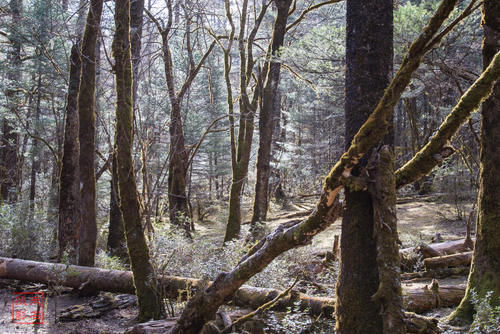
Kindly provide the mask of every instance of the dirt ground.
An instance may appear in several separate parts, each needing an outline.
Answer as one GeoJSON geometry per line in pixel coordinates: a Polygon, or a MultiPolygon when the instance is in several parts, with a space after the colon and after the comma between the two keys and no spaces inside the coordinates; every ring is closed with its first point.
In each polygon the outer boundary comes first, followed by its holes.
{"type": "MultiPolygon", "coordinates": [[[[13,296],[13,287],[8,282],[0,280],[0,334],[29,333],[47,333],[51,334],[86,333],[90,334],[121,333],[133,324],[138,310],[134,307],[111,311],[103,317],[69,322],[56,322],[56,316],[63,308],[77,304],[82,304],[89,301],[91,297],[81,298],[71,294],[63,294],[57,297],[49,294],[46,298],[45,317],[43,325],[35,325],[17,324],[12,322],[13,296]]],[[[397,211],[399,223],[398,227],[403,247],[407,247],[422,242],[430,243],[437,238],[443,241],[464,238],[466,230],[466,224],[464,220],[458,220],[457,216],[463,212],[466,217],[471,209],[471,205],[460,205],[446,204],[418,199],[398,204],[397,211]]],[[[312,249],[316,252],[323,252],[331,249],[334,235],[340,235],[340,222],[338,221],[314,239],[312,249]]],[[[222,223],[213,223],[205,225],[200,225],[198,229],[203,236],[218,239],[223,235],[222,231],[224,227],[222,223]]],[[[285,212],[276,207],[271,209],[271,217],[303,209],[312,208],[314,203],[312,198],[309,202],[303,202],[298,206],[292,204],[285,212]]],[[[440,285],[465,283],[465,278],[440,281],[440,285]]],[[[448,315],[451,309],[436,310],[433,315],[440,317],[448,315]]],[[[283,220],[274,220],[270,224],[277,227],[283,220]]],[[[426,282],[421,282],[417,284],[429,284],[426,282]]],[[[30,286],[25,286],[20,289],[26,289],[30,286]]],[[[446,333],[461,333],[459,331],[446,333]]]]}

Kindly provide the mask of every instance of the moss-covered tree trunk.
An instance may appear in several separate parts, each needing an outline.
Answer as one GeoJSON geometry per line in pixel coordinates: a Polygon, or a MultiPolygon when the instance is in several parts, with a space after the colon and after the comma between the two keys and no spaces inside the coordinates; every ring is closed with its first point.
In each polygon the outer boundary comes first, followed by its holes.
{"type": "MultiPolygon", "coordinates": [[[[124,230],[123,216],[122,216],[119,205],[118,190],[118,173],[116,155],[114,151],[111,164],[110,198],[110,204],[109,221],[107,245],[107,249],[112,256],[117,256],[123,259],[128,259],[124,230]]],[[[115,143],[115,149],[116,147],[116,141],[115,143]]]]}
{"type": "Polygon", "coordinates": [[[70,70],[66,109],[66,119],[64,135],[64,149],[62,159],[59,187],[59,214],[58,237],[59,248],[58,257],[58,261],[61,261],[63,254],[67,251],[69,263],[73,264],[77,264],[78,246],[78,234],[81,222],[80,209],[80,188],[79,155],[80,151],[78,135],[79,129],[79,122],[77,104],[77,98],[80,84],[81,64],[79,53],[79,44],[74,44],[71,50],[70,65],[70,70]]]}
{"type": "Polygon", "coordinates": [[[267,214],[269,198],[269,183],[272,140],[274,127],[274,115],[279,113],[280,104],[277,98],[279,95],[278,88],[280,77],[280,72],[281,66],[279,58],[279,50],[283,45],[289,11],[292,1],[290,0],[280,0],[275,2],[277,9],[277,15],[275,20],[271,44],[271,52],[268,56],[268,70],[262,93],[261,108],[259,114],[259,147],[257,159],[257,170],[253,210],[252,222],[265,221],[267,214]]]}
{"type": "MultiPolygon", "coordinates": [[[[347,1],[346,72],[345,118],[346,124],[346,148],[350,147],[352,139],[377,105],[390,81],[392,74],[393,48],[393,0],[370,0],[368,1],[347,1]]],[[[383,333],[383,326],[378,303],[371,298],[379,289],[379,275],[377,261],[377,241],[374,235],[374,212],[372,195],[367,190],[345,187],[345,209],[342,222],[340,268],[337,286],[336,327],[337,333],[383,333]]],[[[364,177],[367,159],[363,159],[351,172],[351,175],[364,177]]]]}
{"type": "Polygon", "coordinates": [[[81,52],[82,67],[81,72],[80,89],[78,98],[80,156],[79,162],[80,166],[81,198],[81,225],[79,238],[79,247],[78,264],[85,266],[93,266],[95,262],[95,255],[97,239],[96,204],[95,154],[95,134],[96,128],[95,105],[96,63],[96,48],[102,13],[103,4],[103,0],[91,0],[88,14],[82,41],[81,52]]]}
{"type": "Polygon", "coordinates": [[[400,275],[401,271],[398,238],[396,211],[396,185],[394,171],[394,158],[393,147],[385,145],[373,153],[370,163],[370,176],[373,181],[368,188],[372,199],[374,228],[373,233],[376,243],[377,252],[376,259],[378,267],[379,285],[376,293],[371,297],[378,305],[383,325],[382,333],[398,334],[406,332],[403,310],[403,302],[400,275]]]}
{"type": "MultiPolygon", "coordinates": [[[[107,246],[108,251],[113,255],[124,259],[128,258],[127,254],[123,223],[121,212],[119,208],[118,193],[118,178],[116,160],[116,153],[114,151],[111,166],[112,177],[110,183],[110,213],[107,246]]],[[[137,98],[138,79],[141,60],[141,42],[143,27],[144,0],[136,0],[131,3],[130,18],[131,34],[130,32],[131,46],[131,50],[133,77],[133,101],[134,115],[136,110],[137,98]]],[[[116,147],[116,142],[114,146],[116,147]]]]}
{"type": "MultiPolygon", "coordinates": [[[[450,317],[455,320],[460,319],[471,322],[475,311],[471,300],[472,290],[476,291],[478,298],[484,298],[487,292],[492,291],[491,300],[494,306],[500,306],[500,176],[500,92],[500,82],[497,81],[490,96],[482,105],[482,113],[480,147],[480,187],[478,197],[478,211],[476,239],[472,263],[465,296],[456,311],[450,317]]],[[[482,23],[484,30],[484,35],[482,51],[483,57],[483,66],[485,70],[494,59],[498,62],[500,47],[500,2],[496,0],[485,0],[483,4],[483,16],[482,23]]]]}
{"type": "MultiPolygon", "coordinates": [[[[2,135],[0,142],[1,151],[0,152],[0,200],[7,202],[14,202],[17,197],[18,171],[17,172],[18,159],[17,155],[18,139],[18,135],[10,118],[4,114],[3,119],[2,135]]],[[[8,54],[9,70],[7,75],[8,81],[8,86],[5,91],[6,96],[9,104],[9,113],[12,117],[16,114],[19,102],[17,95],[17,87],[21,82],[22,75],[21,68],[21,55],[22,39],[18,32],[21,23],[23,7],[23,0],[10,0],[10,10],[12,17],[11,26],[12,28],[9,35],[10,43],[11,47],[8,54]]]]}
{"type": "Polygon", "coordinates": [[[131,58],[130,33],[130,0],[116,0],[115,5],[115,34],[112,45],[115,62],[115,75],[117,100],[116,107],[116,146],[120,208],[122,213],[126,235],[126,239],[134,280],[134,284],[139,305],[139,321],[145,321],[152,318],[157,319],[161,317],[163,313],[162,303],[158,289],[157,279],[149,257],[149,251],[142,228],[140,208],[133,165],[132,149],[133,145],[133,97],[132,88],[133,84],[131,58]]]}

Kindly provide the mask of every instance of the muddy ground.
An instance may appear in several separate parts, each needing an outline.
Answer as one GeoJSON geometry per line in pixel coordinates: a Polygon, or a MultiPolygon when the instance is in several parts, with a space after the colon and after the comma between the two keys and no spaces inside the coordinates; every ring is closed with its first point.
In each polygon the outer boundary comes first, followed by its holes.
{"type": "MultiPolygon", "coordinates": [[[[64,293],[57,297],[47,290],[46,304],[43,325],[35,325],[17,324],[12,322],[13,295],[14,287],[8,282],[0,280],[0,333],[10,334],[19,333],[48,333],[52,334],[83,333],[93,334],[116,333],[123,333],[125,329],[133,325],[137,312],[136,307],[114,310],[99,318],[82,320],[70,322],[58,322],[57,318],[63,308],[77,304],[82,304],[89,301],[92,297],[82,298],[68,293],[64,293]]],[[[431,198],[417,198],[398,204],[398,214],[400,238],[404,248],[422,242],[430,243],[439,238],[444,241],[464,238],[466,231],[466,217],[471,209],[471,205],[460,205],[440,203],[431,198]],[[461,214],[462,220],[458,219],[461,214]]],[[[337,222],[315,238],[310,250],[318,254],[331,249],[334,235],[340,233],[340,224],[337,222]]],[[[218,242],[223,236],[224,223],[213,221],[198,225],[198,230],[202,238],[211,238],[218,242]]],[[[313,207],[314,199],[306,201],[301,200],[299,204],[291,203],[284,209],[276,206],[271,209],[271,217],[313,207]]],[[[465,283],[466,277],[440,280],[440,285],[465,283]]],[[[439,317],[444,317],[450,313],[451,309],[435,310],[432,315],[439,317]]],[[[277,227],[283,220],[273,220],[270,224],[277,227]]],[[[31,287],[26,285],[16,288],[19,290],[27,289],[31,287]]],[[[461,333],[461,331],[449,331],[446,333],[461,333]]],[[[429,282],[418,282],[423,285],[429,282]]]]}

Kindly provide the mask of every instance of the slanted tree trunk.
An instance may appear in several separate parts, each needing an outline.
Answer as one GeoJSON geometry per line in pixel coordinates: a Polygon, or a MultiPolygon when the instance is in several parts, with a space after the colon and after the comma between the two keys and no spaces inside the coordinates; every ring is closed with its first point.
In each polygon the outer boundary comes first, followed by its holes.
{"type": "MultiPolygon", "coordinates": [[[[475,311],[471,298],[473,289],[479,298],[483,298],[491,290],[493,307],[500,305],[500,204],[500,180],[499,176],[500,170],[500,148],[498,144],[500,140],[500,82],[497,81],[489,98],[483,103],[482,112],[480,147],[480,187],[478,197],[478,213],[475,245],[470,273],[465,296],[456,311],[450,316],[454,320],[461,319],[471,322],[475,311]]],[[[500,2],[493,0],[484,0],[483,5],[483,15],[482,22],[484,30],[483,49],[483,69],[500,60],[500,2]]]]}
{"type": "Polygon", "coordinates": [[[280,105],[278,101],[279,93],[280,67],[281,69],[279,49],[283,46],[287,23],[288,16],[292,0],[280,0],[275,2],[277,9],[277,15],[275,20],[271,44],[271,51],[268,55],[268,70],[262,93],[261,109],[259,115],[259,147],[257,159],[257,170],[253,210],[252,223],[266,220],[269,198],[269,183],[272,140],[274,127],[274,116],[279,113],[280,105]]]}
{"type": "MultiPolygon", "coordinates": [[[[385,320],[383,324],[379,303],[372,296],[380,296],[383,305],[397,301],[397,290],[389,291],[395,287],[389,279],[381,283],[380,278],[386,279],[386,273],[379,273],[379,267],[377,260],[384,261],[383,256],[377,259],[377,240],[375,231],[382,231],[374,227],[374,214],[381,215],[383,203],[379,203],[378,211],[374,212],[373,201],[377,199],[366,190],[345,187],[345,207],[342,224],[340,262],[339,275],[337,283],[336,328],[337,333],[384,333],[385,320]],[[389,296],[383,296],[385,292],[389,296]]],[[[392,74],[393,50],[393,0],[370,0],[368,1],[347,1],[346,24],[347,29],[346,44],[346,92],[345,97],[346,149],[350,147],[352,139],[377,105],[390,81],[392,74]]],[[[367,164],[366,157],[351,172],[351,176],[362,177],[367,164]]],[[[387,240],[387,249],[398,246],[387,240]]],[[[386,309],[381,312],[396,312],[397,304],[394,309],[386,309]]],[[[399,334],[401,325],[395,321],[399,334]]],[[[388,224],[395,225],[392,216],[388,224]]],[[[390,257],[391,270],[394,259],[390,257]]],[[[392,121],[391,113],[386,117],[392,121]]],[[[377,217],[380,220],[388,217],[377,217]]],[[[391,316],[397,314],[385,314],[391,316]]],[[[393,280],[399,281],[398,277],[393,280]]]]}
{"type": "Polygon", "coordinates": [[[70,63],[70,72],[67,97],[66,112],[66,120],[64,138],[64,149],[62,159],[59,188],[59,214],[58,237],[59,248],[58,255],[58,262],[60,262],[64,253],[67,252],[69,263],[73,264],[77,264],[79,230],[81,222],[80,206],[79,155],[80,150],[78,137],[79,123],[77,104],[77,98],[80,84],[81,64],[79,53],[79,44],[74,44],[71,50],[70,63]]]}
{"type": "Polygon", "coordinates": [[[80,169],[81,195],[81,225],[79,238],[79,248],[78,265],[94,266],[95,261],[95,255],[97,239],[96,204],[95,154],[95,133],[96,129],[95,106],[96,60],[96,48],[102,13],[103,4],[103,0],[91,0],[81,46],[81,54],[82,64],[80,86],[78,98],[80,157],[79,161],[80,169]]]}
{"type": "Polygon", "coordinates": [[[132,154],[133,142],[133,85],[130,38],[129,32],[130,28],[130,0],[116,0],[115,5],[115,22],[116,28],[112,46],[115,62],[115,73],[117,101],[116,106],[116,146],[120,206],[123,218],[126,235],[127,246],[133,273],[134,283],[139,306],[139,321],[143,322],[152,318],[158,320],[164,313],[161,299],[159,293],[156,275],[152,266],[149,255],[149,251],[142,228],[140,208],[134,171],[132,154]]]}
{"type": "MultiPolygon", "coordinates": [[[[18,139],[18,135],[9,117],[3,115],[3,124],[2,135],[0,142],[2,149],[0,152],[0,200],[11,203],[16,200],[17,196],[18,173],[17,171],[18,159],[17,155],[18,139]]],[[[13,27],[9,35],[11,49],[8,56],[9,66],[7,77],[9,81],[5,94],[9,102],[9,111],[11,115],[15,115],[18,107],[17,90],[17,86],[21,81],[22,76],[21,65],[21,37],[17,31],[21,24],[23,5],[22,0],[10,0],[10,8],[12,19],[11,26],[13,27]]]]}

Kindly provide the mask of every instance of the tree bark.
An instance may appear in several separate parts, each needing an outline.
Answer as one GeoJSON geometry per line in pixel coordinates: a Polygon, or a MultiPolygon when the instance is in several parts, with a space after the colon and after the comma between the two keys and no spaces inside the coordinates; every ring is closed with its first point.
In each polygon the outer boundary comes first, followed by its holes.
{"type": "MultiPolygon", "coordinates": [[[[397,271],[399,267],[399,254],[395,258],[393,248],[397,251],[397,247],[390,232],[384,233],[383,227],[377,228],[374,224],[389,224],[389,230],[396,231],[394,207],[389,209],[391,204],[386,204],[377,197],[389,195],[388,200],[392,201],[392,195],[377,192],[395,185],[385,184],[378,187],[376,193],[361,189],[345,188],[345,209],[342,222],[340,261],[336,293],[337,297],[336,312],[336,332],[341,333],[379,333],[388,332],[388,327],[395,326],[395,332],[400,333],[405,330],[401,318],[399,288],[400,284],[397,271]],[[386,269],[382,268],[384,260],[390,260],[386,269]],[[392,325],[385,319],[395,316],[392,325]],[[384,234],[391,235],[390,240],[384,240],[384,234]],[[378,271],[388,269],[388,273],[378,271]],[[377,203],[376,211],[373,204],[377,203]],[[394,302],[394,307],[389,305],[394,302]]],[[[364,123],[383,95],[392,75],[393,51],[393,2],[389,0],[372,0],[368,1],[348,1],[346,16],[346,93],[345,98],[346,148],[350,147],[353,138],[364,123]]],[[[350,173],[356,177],[363,176],[363,170],[367,165],[367,159],[363,159],[350,173]]],[[[392,112],[387,115],[386,123],[392,122],[392,112]]],[[[372,142],[372,146],[382,142],[382,138],[377,142],[372,142]]],[[[391,181],[386,175],[383,181],[391,181]]]]}
{"type": "MultiPolygon", "coordinates": [[[[128,257],[125,238],[123,217],[119,207],[118,184],[118,169],[116,155],[116,151],[115,151],[112,158],[111,169],[110,194],[110,211],[107,246],[107,249],[112,256],[117,256],[128,261],[128,257]]],[[[115,141],[115,148],[117,146],[115,141]]]]}
{"type": "Polygon", "coordinates": [[[77,104],[77,100],[80,83],[81,63],[78,44],[74,44],[71,50],[70,65],[70,72],[67,97],[66,110],[66,120],[64,138],[64,147],[60,177],[59,190],[59,214],[58,237],[59,248],[58,253],[58,262],[60,262],[64,253],[67,252],[69,263],[73,264],[77,263],[79,232],[81,223],[80,200],[80,186],[79,155],[80,150],[78,137],[79,127],[79,121],[77,104]]]}
{"type": "Polygon", "coordinates": [[[95,262],[95,255],[97,239],[96,204],[95,154],[95,133],[96,129],[95,106],[96,60],[96,49],[98,34],[100,27],[103,4],[103,0],[91,0],[82,41],[81,52],[82,65],[81,73],[80,88],[78,98],[80,157],[79,161],[80,169],[81,195],[81,221],[78,262],[79,265],[93,266],[95,262]]]}
{"type": "Polygon", "coordinates": [[[116,107],[116,154],[118,173],[119,199],[126,235],[127,246],[134,279],[134,284],[139,306],[139,321],[143,322],[152,318],[157,319],[163,315],[164,311],[158,288],[156,276],[149,257],[149,251],[143,231],[141,221],[141,215],[133,164],[132,150],[133,144],[133,86],[130,37],[130,0],[116,0],[115,5],[115,24],[116,28],[112,46],[115,62],[115,74],[117,102],[116,107]]]}
{"type": "MultiPolygon", "coordinates": [[[[482,112],[480,147],[480,187],[478,197],[478,215],[475,248],[465,296],[456,311],[451,315],[452,320],[462,319],[471,322],[475,311],[471,299],[473,289],[477,294],[478,298],[484,298],[487,292],[492,291],[491,301],[493,307],[498,307],[500,303],[500,252],[500,204],[499,200],[500,192],[500,180],[498,176],[500,172],[500,148],[498,144],[500,139],[500,120],[499,116],[500,104],[500,82],[497,81],[489,98],[483,103],[482,112]]],[[[483,14],[482,23],[484,30],[484,35],[482,52],[483,60],[483,68],[490,68],[493,62],[500,63],[500,2],[493,0],[484,0],[483,5],[483,14]]],[[[500,78],[499,73],[496,79],[500,78]]]]}
{"type": "MultiPolygon", "coordinates": [[[[8,117],[4,115],[3,122],[2,136],[0,142],[2,149],[0,153],[0,197],[2,201],[10,203],[14,202],[17,198],[17,194],[18,174],[17,170],[18,160],[17,154],[18,140],[18,135],[8,117]]],[[[9,102],[10,114],[16,114],[18,102],[17,93],[17,85],[21,82],[22,74],[20,66],[22,62],[21,57],[21,37],[17,31],[21,24],[23,8],[23,4],[22,0],[10,0],[10,10],[12,14],[12,20],[11,24],[13,28],[9,35],[11,48],[8,58],[10,67],[7,76],[9,80],[9,85],[5,92],[5,94],[9,102]]]]}
{"type": "Polygon", "coordinates": [[[379,273],[379,285],[377,291],[371,298],[378,303],[383,325],[383,333],[406,333],[403,309],[403,302],[401,293],[400,266],[400,259],[398,242],[399,238],[397,229],[396,206],[396,188],[394,172],[394,157],[393,148],[388,145],[384,145],[375,153],[375,160],[369,164],[374,164],[374,170],[370,173],[374,181],[369,190],[372,197],[374,229],[373,233],[376,240],[378,275],[379,273]]]}
{"type": "Polygon", "coordinates": [[[269,184],[272,140],[274,127],[274,118],[275,114],[279,113],[280,104],[276,102],[279,92],[280,70],[281,66],[280,61],[280,48],[283,46],[288,16],[292,0],[280,0],[275,2],[277,9],[277,15],[275,20],[270,49],[268,56],[268,71],[262,92],[260,113],[259,114],[259,145],[256,169],[257,174],[256,179],[252,223],[266,220],[269,198],[269,184]]]}

